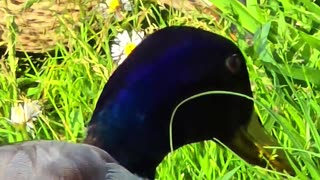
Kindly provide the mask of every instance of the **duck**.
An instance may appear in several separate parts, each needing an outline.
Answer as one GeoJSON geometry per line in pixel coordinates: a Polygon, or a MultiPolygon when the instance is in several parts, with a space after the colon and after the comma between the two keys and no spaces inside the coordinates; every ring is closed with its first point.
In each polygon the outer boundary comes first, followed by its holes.
{"type": "Polygon", "coordinates": [[[12,145],[0,146],[0,156],[1,160],[0,167],[0,179],[5,180],[23,180],[21,179],[36,180],[44,179],[48,180],[53,179],[76,180],[114,180],[118,179],[129,180],[141,180],[143,179],[131,173],[123,167],[118,164],[109,154],[101,149],[91,145],[71,143],[51,140],[42,140],[38,141],[29,141],[12,145]]]}
{"type": "Polygon", "coordinates": [[[0,25],[0,47],[8,47],[8,36],[10,35],[10,31],[14,29],[16,34],[16,39],[15,50],[18,51],[36,53],[44,53],[54,49],[57,43],[66,44],[68,39],[65,33],[57,33],[65,31],[66,27],[73,30],[77,30],[77,22],[80,22],[82,13],[87,16],[96,11],[99,3],[99,0],[86,1],[82,0],[78,1],[70,0],[44,0],[31,2],[26,0],[5,0],[0,2],[0,25]]]}
{"type": "Polygon", "coordinates": [[[118,167],[112,167],[118,176],[136,178],[155,179],[156,168],[171,151],[192,143],[207,141],[219,141],[228,147],[248,163],[264,167],[269,163],[276,170],[294,175],[294,171],[284,151],[278,149],[275,156],[271,157],[273,150],[264,148],[264,146],[280,146],[278,142],[265,130],[254,110],[253,95],[251,88],[245,59],[240,49],[230,40],[224,37],[205,30],[187,26],[171,26],[159,30],[145,38],[131,53],[121,65],[114,72],[103,88],[88,126],[86,137],[82,143],[75,144],[64,142],[47,141],[43,140],[18,143],[0,147],[0,157],[7,157],[0,165],[0,174],[10,169],[11,174],[27,173],[29,179],[38,175],[48,175],[58,177],[67,170],[75,177],[90,177],[94,179],[102,179],[109,174],[104,165],[110,163],[118,167]],[[250,98],[222,93],[200,95],[202,92],[215,92],[228,91],[245,95],[250,98]]]}
{"type": "MultiPolygon", "coordinates": [[[[39,54],[52,51],[56,46],[59,43],[63,45],[67,45],[69,37],[66,33],[60,33],[66,31],[66,28],[79,33],[79,27],[77,22],[82,22],[83,19],[88,22],[90,17],[97,14],[105,17],[106,9],[102,7],[107,3],[99,0],[92,0],[88,1],[82,0],[77,1],[73,0],[43,0],[31,2],[26,0],[5,0],[0,2],[0,17],[5,17],[0,19],[0,48],[3,49],[10,47],[9,39],[10,31],[14,29],[16,34],[15,36],[16,40],[14,47],[15,51],[39,54]]],[[[186,0],[182,1],[178,0],[146,0],[146,2],[155,3],[162,6],[166,5],[180,11],[187,13],[195,11],[200,11],[201,13],[209,15],[217,21],[220,19],[219,11],[209,0],[186,0]]],[[[94,30],[98,29],[93,25],[92,25],[94,30]]]]}
{"type": "Polygon", "coordinates": [[[245,59],[240,49],[230,40],[208,31],[186,26],[172,26],[167,28],[160,30],[146,38],[115,71],[106,84],[100,96],[88,127],[88,131],[84,143],[93,145],[105,150],[121,164],[131,172],[150,179],[155,179],[155,170],[158,165],[168,153],[187,144],[210,140],[217,139],[249,163],[265,167],[267,162],[263,161],[259,155],[264,154],[278,171],[293,172],[284,151],[277,151],[277,157],[271,161],[271,151],[262,147],[267,145],[280,146],[272,136],[267,133],[255,112],[252,100],[237,96],[222,94],[216,94],[201,96],[185,102],[179,106],[181,102],[200,93],[214,91],[228,91],[243,94],[249,97],[253,96],[251,88],[245,59]],[[172,122],[170,117],[175,110],[172,122]]]}

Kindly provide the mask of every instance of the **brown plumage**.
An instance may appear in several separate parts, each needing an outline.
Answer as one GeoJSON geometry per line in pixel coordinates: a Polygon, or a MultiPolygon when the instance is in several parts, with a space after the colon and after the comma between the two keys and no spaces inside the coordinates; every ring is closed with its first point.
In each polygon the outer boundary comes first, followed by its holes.
{"type": "MultiPolygon", "coordinates": [[[[22,51],[36,53],[42,53],[53,49],[57,43],[61,43],[66,44],[68,40],[68,37],[65,32],[67,28],[74,30],[77,28],[77,24],[81,19],[81,17],[85,17],[90,18],[92,13],[105,13],[91,10],[97,10],[99,0],[0,0],[0,47],[4,48],[8,47],[10,36],[10,27],[15,27],[16,37],[15,49],[18,51],[22,51]]],[[[219,19],[216,8],[207,0],[145,0],[146,1],[153,2],[164,5],[165,4],[183,12],[188,12],[197,10],[203,13],[211,15],[216,19],[219,19]]]]}
{"type": "Polygon", "coordinates": [[[40,141],[31,141],[13,145],[3,146],[0,147],[0,157],[1,161],[0,166],[0,179],[3,180],[54,180],[58,179],[71,180],[102,180],[113,179],[134,180],[138,180],[139,178],[128,171],[117,163],[108,153],[97,147],[89,145],[54,141],[48,141],[42,140],[40,141]]]}
{"type": "Polygon", "coordinates": [[[16,35],[16,50],[36,53],[48,51],[53,48],[58,42],[65,43],[68,38],[65,35],[65,33],[58,33],[66,31],[66,27],[74,29],[81,18],[81,13],[86,14],[91,9],[96,6],[99,1],[97,0],[32,0],[23,0],[0,0],[0,46],[7,47],[8,43],[10,26],[15,27],[16,35]],[[65,23],[66,26],[60,26],[65,23]]]}
{"type": "Polygon", "coordinates": [[[179,10],[186,12],[198,11],[202,13],[210,15],[216,19],[217,20],[219,20],[220,16],[219,18],[218,9],[208,0],[156,0],[159,4],[166,5],[167,5],[176,9],[179,10]]]}

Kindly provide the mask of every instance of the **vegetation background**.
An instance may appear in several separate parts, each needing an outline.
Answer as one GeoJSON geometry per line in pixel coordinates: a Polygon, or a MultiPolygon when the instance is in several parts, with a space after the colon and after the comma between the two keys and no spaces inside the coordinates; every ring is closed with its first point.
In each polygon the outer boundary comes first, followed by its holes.
{"type": "MultiPolygon", "coordinates": [[[[3,144],[32,139],[54,139],[80,143],[85,136],[86,125],[89,121],[100,93],[111,74],[116,68],[116,64],[111,56],[110,48],[117,33],[123,30],[133,31],[144,31],[149,34],[160,28],[173,25],[186,25],[202,28],[232,39],[245,54],[256,103],[256,108],[267,130],[273,134],[298,163],[296,167],[297,177],[292,177],[247,164],[231,152],[213,142],[207,142],[190,145],[169,154],[158,168],[158,179],[281,179],[285,177],[289,179],[320,179],[320,146],[319,125],[320,107],[319,103],[320,67],[320,30],[320,8],[317,2],[306,0],[246,0],[246,6],[236,0],[211,0],[215,7],[185,9],[159,4],[155,1],[134,0],[132,12],[117,8],[106,16],[100,13],[83,17],[76,23],[77,29],[66,28],[61,32],[66,38],[67,44],[57,43],[52,50],[41,54],[15,52],[15,39],[17,35],[14,26],[14,18],[7,16],[7,27],[10,31],[6,43],[7,49],[2,52],[0,62],[0,143],[3,144]],[[220,17],[213,19],[212,12],[220,17]]],[[[61,18],[61,26],[66,23],[61,18]]],[[[86,4],[84,0],[77,3],[86,4]]],[[[27,5],[32,7],[32,3],[27,5]]]]}

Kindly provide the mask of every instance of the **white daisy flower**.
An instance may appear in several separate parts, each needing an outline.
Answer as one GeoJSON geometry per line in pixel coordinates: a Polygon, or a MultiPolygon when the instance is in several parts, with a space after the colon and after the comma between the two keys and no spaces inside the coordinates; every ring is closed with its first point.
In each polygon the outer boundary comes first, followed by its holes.
{"type": "Polygon", "coordinates": [[[123,62],[135,47],[142,41],[145,34],[141,31],[142,32],[138,32],[132,31],[131,36],[129,34],[126,30],[121,33],[118,33],[118,34],[115,39],[114,42],[111,47],[111,55],[114,61],[119,65],[123,62]]]}
{"type": "Polygon", "coordinates": [[[133,11],[133,7],[132,3],[128,0],[120,0],[123,8],[125,11],[133,11]]]}
{"type": "Polygon", "coordinates": [[[34,129],[34,126],[33,121],[42,113],[41,108],[41,107],[38,101],[33,101],[26,99],[23,103],[19,103],[18,105],[11,107],[11,117],[10,122],[15,125],[21,127],[26,126],[27,129],[34,129]]]}

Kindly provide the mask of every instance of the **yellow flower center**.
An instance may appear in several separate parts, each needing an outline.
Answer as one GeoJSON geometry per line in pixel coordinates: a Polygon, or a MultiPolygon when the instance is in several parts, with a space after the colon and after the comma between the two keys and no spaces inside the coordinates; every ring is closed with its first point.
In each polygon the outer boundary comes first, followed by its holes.
{"type": "Polygon", "coordinates": [[[110,3],[108,5],[109,8],[108,9],[110,13],[112,13],[116,11],[120,6],[120,2],[119,1],[121,0],[110,0],[110,3]]]}
{"type": "Polygon", "coordinates": [[[131,42],[129,43],[125,46],[124,51],[125,55],[128,56],[136,46],[134,43],[131,42]]]}

